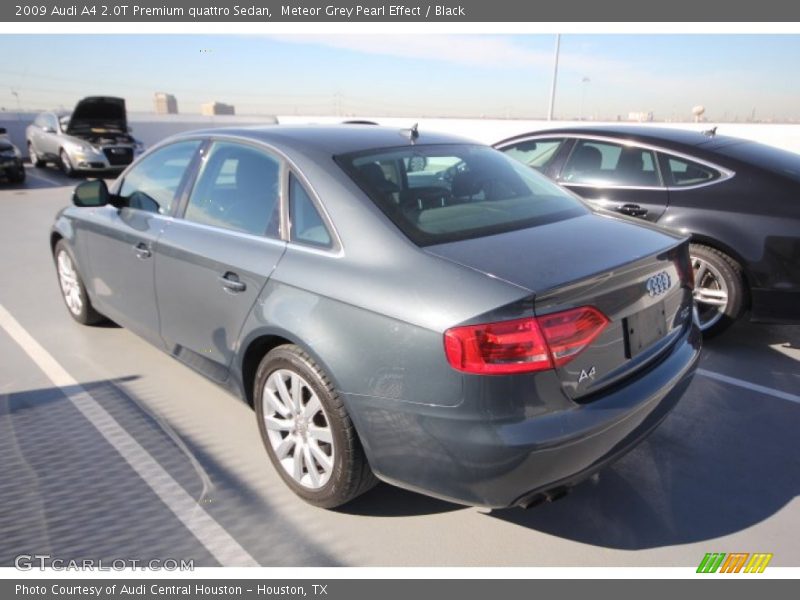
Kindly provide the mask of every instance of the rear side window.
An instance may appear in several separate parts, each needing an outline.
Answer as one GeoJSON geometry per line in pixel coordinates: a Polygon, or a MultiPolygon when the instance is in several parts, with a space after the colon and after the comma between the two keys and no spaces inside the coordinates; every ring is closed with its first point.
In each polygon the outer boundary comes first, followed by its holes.
{"type": "Polygon", "coordinates": [[[163,214],[170,214],[177,190],[200,143],[198,140],[175,143],[155,151],[138,163],[127,173],[118,194],[125,200],[128,207],[163,214]]]}
{"type": "Polygon", "coordinates": [[[647,149],[609,142],[590,140],[580,140],[576,144],[562,171],[561,180],[565,183],[605,186],[660,187],[661,183],[656,163],[655,153],[647,149]]]}
{"type": "Polygon", "coordinates": [[[327,248],[332,247],[332,238],[323,220],[306,189],[293,174],[290,174],[289,205],[291,241],[327,248]]]}
{"type": "Polygon", "coordinates": [[[720,178],[720,172],[710,167],[688,160],[667,155],[664,155],[666,165],[667,177],[666,177],[668,185],[672,187],[684,187],[702,184],[714,181],[720,178]]]}
{"type": "Polygon", "coordinates": [[[414,145],[340,156],[336,157],[336,161],[398,228],[417,244],[422,246],[495,234],[579,216],[589,211],[583,203],[540,174],[496,150],[484,146],[467,144],[443,145],[414,145]]]}
{"type": "Polygon", "coordinates": [[[553,160],[564,141],[563,139],[538,139],[518,142],[502,148],[500,150],[512,158],[540,171],[543,171],[553,160]]]}
{"type": "Polygon", "coordinates": [[[186,220],[250,234],[277,237],[279,230],[279,214],[280,164],[278,160],[258,149],[236,143],[214,142],[192,192],[184,216],[186,220]]]}

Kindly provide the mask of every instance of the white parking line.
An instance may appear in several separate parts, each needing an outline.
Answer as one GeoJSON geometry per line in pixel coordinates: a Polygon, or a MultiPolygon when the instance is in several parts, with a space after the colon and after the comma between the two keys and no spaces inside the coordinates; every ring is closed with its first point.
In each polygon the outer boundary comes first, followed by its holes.
{"type": "Polygon", "coordinates": [[[703,369],[697,369],[696,373],[704,376],[713,379],[736,386],[796,403],[800,404],[800,396],[753,383],[743,380],[703,369]]]}
{"type": "Polygon", "coordinates": [[[19,323],[4,307],[0,304],[0,325],[46,375],[114,448],[174,514],[222,566],[259,566],[257,561],[167,473],[155,459],[81,386],[19,323]]]}

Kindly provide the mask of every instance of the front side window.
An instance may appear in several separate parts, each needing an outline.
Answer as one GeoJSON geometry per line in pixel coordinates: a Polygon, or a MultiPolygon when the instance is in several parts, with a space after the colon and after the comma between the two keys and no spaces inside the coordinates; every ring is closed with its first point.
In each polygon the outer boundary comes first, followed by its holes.
{"type": "Polygon", "coordinates": [[[176,193],[194,155],[201,143],[197,140],[178,142],[157,150],[143,159],[127,173],[118,194],[124,199],[126,207],[162,214],[169,214],[174,203],[176,193]]]}
{"type": "Polygon", "coordinates": [[[719,178],[721,174],[715,169],[681,158],[665,155],[667,167],[667,181],[669,186],[676,187],[683,187],[697,185],[711,182],[719,178]]]}
{"type": "Polygon", "coordinates": [[[517,142],[511,145],[503,147],[501,151],[518,161],[540,171],[544,171],[546,167],[550,164],[556,155],[559,148],[563,145],[564,139],[537,139],[517,142]]]}
{"type": "Polygon", "coordinates": [[[339,156],[335,160],[386,215],[413,241],[421,246],[482,236],[534,226],[585,214],[588,210],[580,201],[548,179],[498,151],[488,147],[468,144],[407,146],[339,156]]]}
{"type": "Polygon", "coordinates": [[[280,164],[277,159],[260,150],[247,145],[225,142],[214,142],[190,196],[184,218],[191,221],[255,235],[278,236],[280,219],[280,164]]]}
{"type": "Polygon", "coordinates": [[[576,144],[562,171],[561,180],[565,183],[599,186],[661,187],[661,183],[656,164],[655,152],[634,146],[594,140],[580,140],[576,144]]]}
{"type": "Polygon", "coordinates": [[[290,232],[291,241],[327,248],[332,247],[332,238],[323,220],[306,189],[293,174],[290,175],[289,198],[290,232]]]}

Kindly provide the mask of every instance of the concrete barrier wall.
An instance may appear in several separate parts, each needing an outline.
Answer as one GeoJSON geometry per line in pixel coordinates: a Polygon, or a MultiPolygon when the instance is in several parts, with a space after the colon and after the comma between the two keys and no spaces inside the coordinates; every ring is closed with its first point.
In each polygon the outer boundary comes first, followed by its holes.
{"type": "MultiPolygon", "coordinates": [[[[600,125],[600,122],[524,120],[422,118],[358,117],[383,125],[407,128],[418,122],[420,128],[459,135],[489,144],[522,133],[572,125],[600,125]]],[[[275,117],[216,116],[208,117],[197,115],[159,115],[130,113],[128,118],[134,136],[149,147],[167,137],[183,131],[216,127],[261,125],[275,123],[275,117]]],[[[749,139],[795,152],[800,154],[800,124],[758,124],[724,123],[718,125],[718,134],[749,139]]],[[[35,117],[35,113],[7,113],[0,113],[0,127],[5,127],[12,141],[26,154],[25,129],[35,117]]],[[[338,123],[355,117],[318,117],[278,116],[276,121],[287,124],[316,123],[338,123]]],[[[668,127],[700,131],[713,127],[714,123],[654,123],[647,126],[668,127]]]]}

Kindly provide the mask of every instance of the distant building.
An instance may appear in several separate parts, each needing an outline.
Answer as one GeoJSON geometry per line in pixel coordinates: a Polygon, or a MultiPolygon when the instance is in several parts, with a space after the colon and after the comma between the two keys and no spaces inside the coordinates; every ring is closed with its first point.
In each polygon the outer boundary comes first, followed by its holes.
{"type": "Polygon", "coordinates": [[[209,103],[205,103],[201,105],[201,114],[205,116],[224,115],[235,115],[235,109],[233,105],[231,105],[219,102],[211,102],[209,103]]]}
{"type": "Polygon", "coordinates": [[[628,115],[628,121],[643,122],[652,122],[654,119],[654,113],[651,111],[631,112],[628,115]]]}
{"type": "Polygon", "coordinates": [[[174,95],[161,92],[157,92],[154,97],[155,111],[158,114],[177,114],[178,110],[177,101],[174,95]]]}

